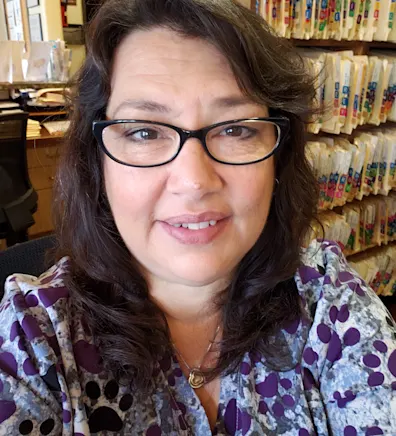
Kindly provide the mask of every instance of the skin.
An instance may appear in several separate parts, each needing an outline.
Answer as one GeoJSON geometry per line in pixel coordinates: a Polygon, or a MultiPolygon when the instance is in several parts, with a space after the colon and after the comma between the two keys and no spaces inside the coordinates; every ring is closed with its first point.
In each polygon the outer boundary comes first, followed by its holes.
{"type": "MultiPolygon", "coordinates": [[[[204,151],[198,139],[189,139],[174,162],[155,168],[137,168],[120,165],[106,156],[104,160],[105,187],[116,225],[127,246],[139,263],[148,282],[151,297],[165,313],[174,342],[190,366],[199,365],[219,323],[219,315],[211,304],[217,293],[226,287],[236,266],[255,243],[262,231],[268,216],[274,188],[274,158],[253,165],[232,166],[214,162],[204,151]],[[160,223],[168,218],[186,214],[196,214],[209,211],[224,212],[229,218],[224,230],[212,243],[185,245],[166,233],[160,223]]],[[[268,116],[268,109],[247,99],[240,90],[225,57],[213,46],[202,40],[182,37],[167,29],[156,28],[148,31],[137,31],[129,35],[117,48],[112,73],[112,89],[107,112],[108,119],[140,119],[163,122],[191,130],[232,119],[268,116]]],[[[218,379],[196,391],[207,414],[211,427],[215,425],[220,387],[218,379]]],[[[179,358],[185,375],[189,371],[179,358]]]]}

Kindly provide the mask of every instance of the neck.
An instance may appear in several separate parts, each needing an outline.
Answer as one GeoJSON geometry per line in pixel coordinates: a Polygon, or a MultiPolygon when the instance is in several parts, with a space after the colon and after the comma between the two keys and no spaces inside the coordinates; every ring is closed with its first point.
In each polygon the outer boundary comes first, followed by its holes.
{"type": "Polygon", "coordinates": [[[150,297],[163,312],[169,322],[174,323],[188,325],[205,324],[219,318],[219,307],[215,304],[216,298],[227,286],[229,281],[224,279],[208,285],[197,287],[167,282],[155,277],[150,277],[149,283],[150,297]]]}

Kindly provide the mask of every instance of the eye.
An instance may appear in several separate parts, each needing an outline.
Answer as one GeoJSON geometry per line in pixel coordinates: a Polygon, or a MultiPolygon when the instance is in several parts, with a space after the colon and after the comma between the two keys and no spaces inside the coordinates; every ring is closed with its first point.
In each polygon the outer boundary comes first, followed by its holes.
{"type": "Polygon", "coordinates": [[[252,136],[255,132],[253,130],[243,126],[234,125],[236,126],[228,126],[219,134],[222,136],[232,137],[245,138],[252,136]]]}
{"type": "Polygon", "coordinates": [[[141,140],[154,140],[158,139],[159,135],[159,134],[156,130],[147,128],[143,128],[145,129],[141,129],[133,131],[126,132],[125,136],[126,136],[132,139],[140,141],[141,140]]]}

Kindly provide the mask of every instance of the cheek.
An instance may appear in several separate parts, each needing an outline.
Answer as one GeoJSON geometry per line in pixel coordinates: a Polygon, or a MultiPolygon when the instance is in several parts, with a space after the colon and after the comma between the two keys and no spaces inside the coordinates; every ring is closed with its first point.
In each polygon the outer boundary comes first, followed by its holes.
{"type": "Polygon", "coordinates": [[[116,163],[105,157],[104,166],[104,176],[106,193],[111,207],[114,214],[121,205],[127,205],[130,203],[126,200],[135,192],[132,188],[131,178],[128,176],[128,172],[116,163]]]}
{"type": "Polygon", "coordinates": [[[234,193],[234,198],[238,200],[240,211],[242,215],[249,215],[251,219],[256,219],[261,222],[267,217],[273,197],[274,181],[275,174],[273,161],[266,161],[259,164],[240,168],[244,171],[239,174],[234,175],[233,179],[234,193]]]}
{"type": "Polygon", "coordinates": [[[151,215],[153,211],[153,205],[156,199],[155,190],[156,186],[152,180],[147,180],[147,169],[145,169],[146,173],[146,178],[141,169],[121,165],[105,157],[104,166],[104,171],[105,189],[114,218],[118,226],[121,226],[126,219],[129,224],[135,219],[139,219],[142,215],[151,215]]]}

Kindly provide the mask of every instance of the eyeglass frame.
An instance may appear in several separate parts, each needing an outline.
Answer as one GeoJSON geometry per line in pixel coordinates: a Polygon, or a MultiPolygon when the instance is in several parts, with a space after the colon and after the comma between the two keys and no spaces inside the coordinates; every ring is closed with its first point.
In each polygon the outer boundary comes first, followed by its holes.
{"type": "Polygon", "coordinates": [[[180,153],[187,140],[191,138],[195,138],[199,140],[207,155],[216,162],[227,165],[239,166],[244,165],[249,165],[261,162],[270,158],[279,148],[284,141],[290,129],[290,120],[286,117],[281,116],[279,117],[262,117],[235,119],[218,123],[196,130],[188,130],[172,125],[166,123],[151,121],[136,119],[98,120],[92,122],[92,131],[102,151],[112,160],[122,165],[140,168],[149,168],[163,166],[175,160],[180,153]],[[107,126],[126,123],[143,123],[163,126],[171,129],[178,133],[180,141],[178,149],[175,155],[170,159],[165,162],[159,164],[143,165],[130,164],[119,160],[110,153],[104,143],[103,138],[103,131],[107,126]],[[206,136],[212,129],[229,124],[237,123],[243,121],[266,121],[275,124],[280,130],[276,145],[272,151],[263,158],[251,162],[243,163],[231,163],[222,161],[213,156],[208,149],[206,142],[206,136]]]}

